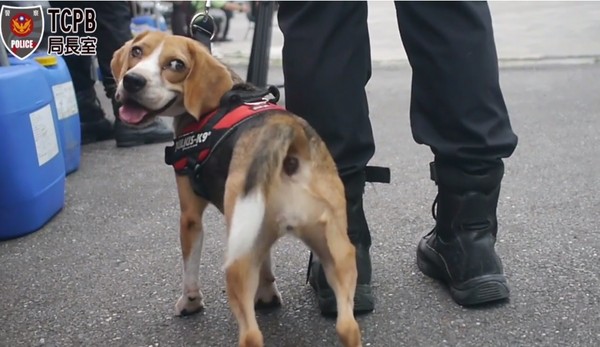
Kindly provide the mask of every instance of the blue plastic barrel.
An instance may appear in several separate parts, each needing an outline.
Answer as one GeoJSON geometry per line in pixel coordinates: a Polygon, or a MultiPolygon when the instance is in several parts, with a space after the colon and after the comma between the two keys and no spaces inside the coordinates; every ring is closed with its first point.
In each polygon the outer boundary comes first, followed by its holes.
{"type": "Polygon", "coordinates": [[[0,222],[0,240],[11,239],[31,233],[42,227],[63,208],[65,200],[65,166],[58,135],[58,124],[52,113],[51,105],[53,97],[52,91],[45,78],[44,68],[38,64],[29,64],[16,66],[0,67],[0,149],[0,222]]]}
{"type": "Polygon", "coordinates": [[[54,116],[58,119],[60,143],[65,163],[65,170],[67,175],[77,170],[80,166],[81,152],[81,139],[80,118],[74,89],[70,73],[63,57],[41,53],[34,53],[28,58],[22,61],[13,57],[9,58],[11,65],[35,64],[39,64],[45,67],[44,71],[48,82],[52,89],[53,97],[53,101],[51,105],[54,116]]]}

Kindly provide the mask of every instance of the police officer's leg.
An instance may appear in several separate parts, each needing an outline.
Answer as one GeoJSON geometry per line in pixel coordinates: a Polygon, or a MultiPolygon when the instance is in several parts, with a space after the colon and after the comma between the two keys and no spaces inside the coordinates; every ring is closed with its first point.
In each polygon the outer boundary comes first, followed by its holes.
{"type": "Polygon", "coordinates": [[[132,17],[130,5],[127,1],[91,1],[84,2],[85,6],[93,8],[96,12],[97,29],[95,35],[98,39],[98,46],[97,55],[99,67],[103,78],[103,83],[106,94],[112,101],[115,118],[115,135],[117,146],[122,147],[129,147],[152,143],[165,142],[173,139],[173,133],[158,117],[153,123],[142,129],[129,127],[120,121],[118,115],[119,104],[115,101],[114,96],[116,89],[116,84],[110,68],[110,63],[114,52],[122,46],[133,37],[130,26],[132,17]]]}
{"type": "Polygon", "coordinates": [[[172,12],[171,17],[171,26],[173,35],[185,36],[189,36],[188,30],[189,22],[189,14],[191,10],[191,3],[186,1],[180,1],[178,2],[173,2],[172,12]]]}
{"type": "Polygon", "coordinates": [[[110,67],[110,62],[114,52],[124,45],[127,41],[133,38],[130,26],[132,16],[129,4],[125,1],[102,2],[98,1],[90,1],[84,3],[86,7],[93,8],[96,13],[96,20],[97,26],[94,36],[98,38],[98,43],[97,56],[99,68],[103,78],[102,82],[104,86],[107,97],[112,98],[116,90],[116,85],[110,67]]]}
{"type": "Polygon", "coordinates": [[[494,249],[497,231],[496,209],[503,172],[503,159],[511,155],[517,144],[517,138],[512,129],[499,83],[497,57],[489,9],[485,2],[396,2],[396,8],[400,31],[413,71],[410,115],[414,139],[419,143],[430,146],[435,156],[431,171],[438,187],[436,226],[420,243],[417,252],[418,265],[421,271],[448,284],[453,298],[460,304],[469,305],[504,299],[509,296],[509,290],[501,262],[494,249]]]}
{"type": "MultiPolygon", "coordinates": [[[[362,204],[362,198],[365,182],[365,167],[373,155],[375,149],[365,90],[365,86],[371,75],[370,50],[367,23],[367,4],[363,2],[281,2],[278,11],[278,22],[284,36],[283,57],[286,105],[289,110],[305,118],[316,130],[324,140],[334,157],[346,189],[348,220],[348,233],[352,242],[357,248],[358,284],[355,299],[356,313],[373,311],[374,302],[370,287],[371,269],[369,250],[371,239],[362,204]]],[[[317,292],[320,309],[324,315],[336,313],[335,297],[327,284],[321,265],[316,261],[311,268],[311,283],[317,292]]]]}
{"type": "MultiPolygon", "coordinates": [[[[113,131],[111,123],[106,118],[104,112],[97,97],[94,87],[95,83],[92,72],[92,58],[88,56],[73,55],[63,56],[68,67],[73,83],[76,94],[77,103],[80,116],[81,128],[81,139],[83,144],[110,139],[113,135],[113,131]]],[[[51,1],[49,6],[57,8],[72,8],[78,4],[70,1],[51,1]]],[[[63,33],[63,36],[72,35],[63,33]]],[[[51,35],[58,35],[58,33],[51,35]]]]}

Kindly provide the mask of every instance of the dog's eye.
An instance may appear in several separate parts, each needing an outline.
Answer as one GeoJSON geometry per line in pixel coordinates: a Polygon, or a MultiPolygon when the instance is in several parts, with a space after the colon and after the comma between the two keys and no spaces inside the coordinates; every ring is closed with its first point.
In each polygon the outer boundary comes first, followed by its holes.
{"type": "Polygon", "coordinates": [[[131,51],[131,56],[135,58],[142,56],[143,52],[141,48],[139,47],[133,47],[131,51]]]}
{"type": "Polygon", "coordinates": [[[179,72],[183,71],[185,69],[185,65],[182,61],[178,59],[173,59],[175,60],[170,61],[168,65],[168,68],[173,70],[179,72]]]}

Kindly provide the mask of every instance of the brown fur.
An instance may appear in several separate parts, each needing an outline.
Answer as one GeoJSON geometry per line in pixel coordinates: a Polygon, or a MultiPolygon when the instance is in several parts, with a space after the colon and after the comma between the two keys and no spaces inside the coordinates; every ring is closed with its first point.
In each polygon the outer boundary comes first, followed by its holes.
{"type": "MultiPolygon", "coordinates": [[[[255,304],[259,302],[277,305],[281,300],[271,266],[270,249],[276,240],[288,232],[299,238],[318,255],[324,267],[328,280],[338,299],[338,313],[336,330],[344,347],[361,347],[361,334],[353,313],[353,301],[357,275],[354,249],[347,235],[346,204],[343,185],[338,175],[336,166],[324,143],[305,120],[285,112],[273,112],[261,126],[246,129],[237,139],[232,153],[224,191],[222,211],[226,220],[228,236],[232,229],[236,203],[258,189],[264,196],[265,215],[255,243],[241,245],[251,251],[241,254],[229,253],[225,268],[227,291],[230,305],[239,325],[239,346],[262,347],[264,343],[255,315],[255,304]]],[[[187,63],[187,74],[180,84],[170,83],[169,88],[181,90],[183,104],[188,113],[177,116],[174,125],[178,135],[184,126],[197,119],[203,114],[216,108],[222,95],[241,79],[193,40],[152,32],[140,35],[116,52],[111,65],[117,81],[136,63],[128,53],[134,44],[144,44],[150,49],[164,43],[161,55],[186,56],[181,58],[187,63]]],[[[204,307],[198,279],[199,255],[203,234],[202,215],[209,202],[194,194],[188,176],[176,176],[181,215],[180,220],[180,236],[184,268],[183,293],[176,305],[176,315],[193,314],[204,307]]]]}

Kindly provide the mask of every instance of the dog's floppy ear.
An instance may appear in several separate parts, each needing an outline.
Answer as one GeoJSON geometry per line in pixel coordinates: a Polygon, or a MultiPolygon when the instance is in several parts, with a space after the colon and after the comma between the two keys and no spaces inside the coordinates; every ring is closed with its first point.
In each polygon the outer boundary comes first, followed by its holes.
{"type": "Polygon", "coordinates": [[[188,43],[188,48],[191,59],[191,63],[190,70],[183,84],[183,100],[185,108],[193,117],[198,118],[203,114],[219,107],[220,98],[233,86],[231,75],[227,68],[212,56],[207,49],[195,41],[189,38],[188,43]]]}
{"type": "Polygon", "coordinates": [[[111,66],[111,71],[113,75],[115,81],[118,83],[126,72],[128,68],[128,64],[127,63],[133,41],[132,39],[127,41],[123,46],[113,53],[113,55],[110,66],[111,66]]]}

